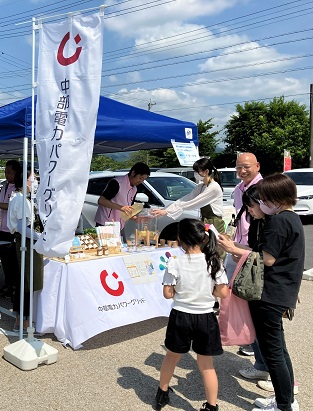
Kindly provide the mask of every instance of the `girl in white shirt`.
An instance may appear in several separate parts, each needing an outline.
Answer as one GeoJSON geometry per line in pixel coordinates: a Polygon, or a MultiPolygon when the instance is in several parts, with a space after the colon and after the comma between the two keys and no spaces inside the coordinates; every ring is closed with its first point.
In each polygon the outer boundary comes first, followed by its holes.
{"type": "Polygon", "coordinates": [[[223,354],[218,323],[213,308],[216,297],[224,298],[227,294],[227,286],[228,280],[217,251],[215,234],[211,231],[206,232],[204,224],[200,220],[190,219],[184,219],[179,222],[178,231],[178,239],[181,246],[184,250],[185,254],[176,258],[169,259],[163,282],[163,296],[168,299],[173,298],[174,302],[170,315],[166,333],[165,345],[168,350],[161,366],[160,383],[156,397],[157,410],[169,403],[169,384],[175,368],[183,353],[187,353],[192,348],[197,355],[197,363],[203,379],[207,402],[203,404],[201,410],[212,411],[218,411],[217,400],[218,382],[213,363],[212,356],[223,354]]]}

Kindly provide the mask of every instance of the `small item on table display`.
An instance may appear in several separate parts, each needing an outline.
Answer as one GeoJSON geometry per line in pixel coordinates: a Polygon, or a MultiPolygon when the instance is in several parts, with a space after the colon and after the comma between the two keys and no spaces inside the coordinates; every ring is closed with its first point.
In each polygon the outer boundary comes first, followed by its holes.
{"type": "Polygon", "coordinates": [[[135,232],[135,245],[139,245],[142,241],[145,246],[150,246],[152,241],[157,249],[159,241],[159,232],[157,228],[157,219],[151,214],[149,209],[143,209],[143,211],[138,215],[137,220],[137,228],[135,232]]]}
{"type": "Polygon", "coordinates": [[[96,227],[98,241],[101,247],[107,246],[108,248],[109,254],[119,254],[121,251],[121,240],[119,228],[119,223],[113,222],[109,224],[111,225],[105,226],[100,226],[96,227]]]}
{"type": "Polygon", "coordinates": [[[109,255],[109,249],[107,245],[104,245],[103,248],[103,255],[107,255],[105,256],[109,255]]]}
{"type": "Polygon", "coordinates": [[[103,249],[100,245],[97,249],[97,256],[103,256],[103,249]]]}
{"type": "Polygon", "coordinates": [[[78,236],[82,248],[85,253],[90,253],[96,255],[97,255],[97,250],[99,246],[99,245],[97,242],[91,235],[87,234],[83,234],[83,235],[78,236]]]}
{"type": "Polygon", "coordinates": [[[81,246],[80,240],[78,236],[77,236],[73,238],[72,246],[70,248],[70,254],[81,253],[83,252],[83,250],[81,246]]]}

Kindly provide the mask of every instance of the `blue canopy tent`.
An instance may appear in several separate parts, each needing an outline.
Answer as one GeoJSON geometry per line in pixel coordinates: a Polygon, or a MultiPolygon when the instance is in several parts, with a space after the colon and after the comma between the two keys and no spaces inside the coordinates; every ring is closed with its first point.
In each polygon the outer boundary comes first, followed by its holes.
{"type": "MultiPolygon", "coordinates": [[[[198,146],[198,138],[196,125],[190,122],[186,122],[127,105],[102,96],[100,96],[100,99],[95,136],[94,149],[94,154],[110,153],[124,151],[130,151],[171,147],[171,140],[181,143],[184,142],[193,142],[198,146]]],[[[4,106],[0,107],[0,157],[5,158],[21,157],[23,154],[23,137],[31,137],[31,96],[4,106]]]]}

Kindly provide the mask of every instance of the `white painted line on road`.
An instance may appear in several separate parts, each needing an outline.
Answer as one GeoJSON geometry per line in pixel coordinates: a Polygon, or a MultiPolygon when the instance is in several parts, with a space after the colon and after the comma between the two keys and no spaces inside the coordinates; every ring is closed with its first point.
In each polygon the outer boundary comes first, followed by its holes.
{"type": "Polygon", "coordinates": [[[303,272],[303,276],[302,278],[306,280],[313,280],[313,268],[310,269],[303,272]]]}

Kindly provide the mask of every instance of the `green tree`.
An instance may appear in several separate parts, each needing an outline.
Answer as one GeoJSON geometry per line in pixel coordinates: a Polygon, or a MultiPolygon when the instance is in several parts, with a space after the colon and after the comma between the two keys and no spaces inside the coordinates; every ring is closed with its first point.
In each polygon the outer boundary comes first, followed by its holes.
{"type": "Polygon", "coordinates": [[[111,158],[104,155],[94,155],[92,159],[90,169],[92,171],[101,171],[109,169],[115,170],[115,169],[119,168],[118,163],[114,160],[111,158]]]}
{"type": "Polygon", "coordinates": [[[309,114],[306,107],[293,100],[288,102],[284,100],[284,96],[279,98],[275,98],[267,104],[263,102],[251,102],[236,106],[237,114],[233,115],[229,121],[225,124],[225,140],[226,146],[224,151],[224,155],[233,156],[235,161],[237,152],[251,152],[256,155],[261,164],[261,170],[263,174],[283,171],[283,164],[284,150],[290,151],[292,158],[292,162],[293,168],[308,166],[309,162],[309,114]]]}
{"type": "Polygon", "coordinates": [[[212,131],[214,125],[212,122],[212,118],[211,118],[204,122],[201,120],[197,123],[198,131],[199,149],[199,153],[200,157],[208,156],[214,158],[216,150],[217,145],[220,140],[216,138],[219,134],[219,131],[212,131]]]}

